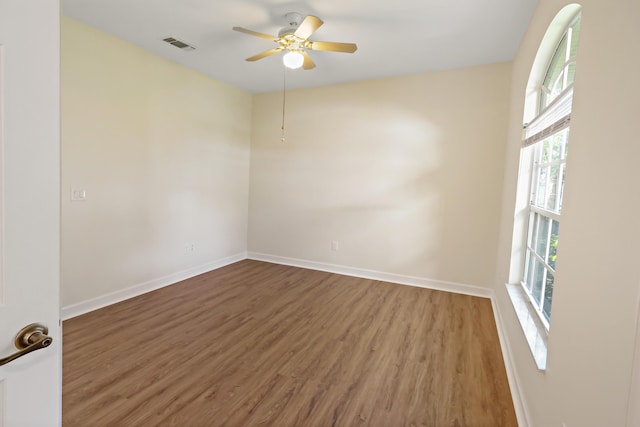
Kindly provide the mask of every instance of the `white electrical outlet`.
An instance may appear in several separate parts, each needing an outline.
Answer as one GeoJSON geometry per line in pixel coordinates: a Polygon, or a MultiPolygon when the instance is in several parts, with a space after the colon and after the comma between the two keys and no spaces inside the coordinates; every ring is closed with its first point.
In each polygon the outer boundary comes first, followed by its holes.
{"type": "Polygon", "coordinates": [[[331,246],[332,251],[338,251],[339,249],[339,241],[332,241],[331,246]]]}

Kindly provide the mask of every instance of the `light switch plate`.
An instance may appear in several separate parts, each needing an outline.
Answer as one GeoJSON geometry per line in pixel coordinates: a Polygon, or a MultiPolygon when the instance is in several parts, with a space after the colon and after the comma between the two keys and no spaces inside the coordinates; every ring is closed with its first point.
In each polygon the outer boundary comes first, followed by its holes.
{"type": "Polygon", "coordinates": [[[72,188],[71,191],[71,201],[85,201],[87,196],[87,193],[86,189],[78,189],[72,188]]]}

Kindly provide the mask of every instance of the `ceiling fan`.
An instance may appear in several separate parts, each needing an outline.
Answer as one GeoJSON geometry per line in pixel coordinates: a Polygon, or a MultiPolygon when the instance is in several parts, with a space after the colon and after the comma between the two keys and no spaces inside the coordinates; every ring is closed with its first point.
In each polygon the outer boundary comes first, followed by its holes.
{"type": "Polygon", "coordinates": [[[295,69],[301,67],[306,70],[313,69],[315,64],[309,55],[306,50],[313,50],[352,53],[357,50],[357,45],[353,43],[342,43],[334,42],[312,41],[308,39],[323,23],[321,19],[310,14],[302,19],[302,15],[298,13],[292,12],[285,15],[289,22],[288,26],[280,30],[277,37],[239,27],[233,27],[233,30],[240,32],[274,41],[278,46],[274,48],[250,57],[245,60],[250,61],[255,61],[280,52],[287,51],[283,57],[283,62],[286,67],[295,69]]]}

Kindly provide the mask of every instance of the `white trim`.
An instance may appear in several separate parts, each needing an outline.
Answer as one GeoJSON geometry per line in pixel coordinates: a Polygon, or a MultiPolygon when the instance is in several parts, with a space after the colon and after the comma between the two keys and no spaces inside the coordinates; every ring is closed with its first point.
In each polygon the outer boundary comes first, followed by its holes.
{"type": "Polygon", "coordinates": [[[640,299],[639,297],[637,305],[635,337],[635,342],[634,355],[632,365],[632,372],[627,405],[627,417],[626,426],[629,427],[640,426],[640,299]]]}
{"type": "Polygon", "coordinates": [[[349,276],[369,279],[399,284],[444,291],[461,294],[486,298],[493,298],[493,290],[477,286],[403,275],[340,265],[319,262],[286,257],[253,252],[248,252],[248,258],[253,260],[262,261],[291,266],[339,274],[349,276]]]}
{"type": "Polygon", "coordinates": [[[165,287],[187,279],[222,267],[243,260],[247,258],[247,254],[243,252],[238,254],[223,258],[214,261],[142,283],[78,303],[63,307],[61,311],[61,319],[65,320],[135,297],[157,289],[165,287]]]}
{"type": "MultiPolygon", "coordinates": [[[[545,319],[541,302],[535,300],[533,294],[527,288],[524,281],[520,281],[515,287],[519,285],[522,296],[528,300],[527,309],[528,313],[535,312],[547,335],[550,328],[549,320],[545,319]]],[[[546,274],[551,273],[555,280],[555,270],[551,269],[546,262],[543,261],[540,256],[528,247],[527,247],[530,253],[542,264],[546,271],[546,274]]],[[[543,286],[540,292],[540,299],[542,299],[545,294],[546,286],[546,277],[544,277],[542,282],[543,286]]],[[[542,364],[538,363],[538,368],[542,370],[546,370],[546,363],[542,364]]],[[[512,299],[512,303],[516,304],[513,297],[512,299]]],[[[539,331],[537,335],[540,335],[539,331]]],[[[510,293],[512,297],[514,296],[510,293]]],[[[523,322],[527,322],[523,320],[523,322]]]]}
{"type": "MultiPolygon", "coordinates": [[[[5,149],[4,126],[5,119],[4,114],[4,95],[5,91],[4,86],[4,46],[0,44],[0,307],[5,305],[6,282],[5,279],[5,238],[5,208],[5,181],[4,177],[5,173],[5,149]]],[[[0,417],[0,427],[4,425],[0,417]]]]}
{"type": "Polygon", "coordinates": [[[0,380],[0,427],[4,427],[6,423],[5,420],[5,416],[6,412],[5,407],[5,401],[4,384],[4,380],[0,380]]]}
{"type": "Polygon", "coordinates": [[[555,212],[540,207],[534,204],[530,204],[529,209],[533,212],[549,218],[559,223],[561,222],[561,215],[555,212]]]}
{"type": "Polygon", "coordinates": [[[528,427],[532,425],[528,411],[523,398],[524,395],[520,386],[521,382],[517,373],[510,346],[505,330],[502,316],[497,302],[494,295],[491,299],[498,335],[503,356],[504,363],[510,388],[512,399],[519,427],[528,427]]]}
{"type": "Polygon", "coordinates": [[[527,342],[532,357],[539,371],[546,371],[548,331],[543,323],[539,314],[530,299],[528,294],[520,283],[506,284],[507,293],[520,327],[527,342]]]}

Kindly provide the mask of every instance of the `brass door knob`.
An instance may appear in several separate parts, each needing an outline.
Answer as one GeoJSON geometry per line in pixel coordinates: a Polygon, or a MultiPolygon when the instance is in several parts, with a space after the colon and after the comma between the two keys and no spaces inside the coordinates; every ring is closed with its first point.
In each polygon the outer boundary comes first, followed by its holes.
{"type": "Polygon", "coordinates": [[[8,356],[0,359],[0,366],[8,363],[33,351],[47,347],[52,343],[53,339],[47,335],[48,331],[47,327],[38,323],[33,323],[21,329],[16,336],[14,343],[16,347],[19,351],[8,356]]]}

